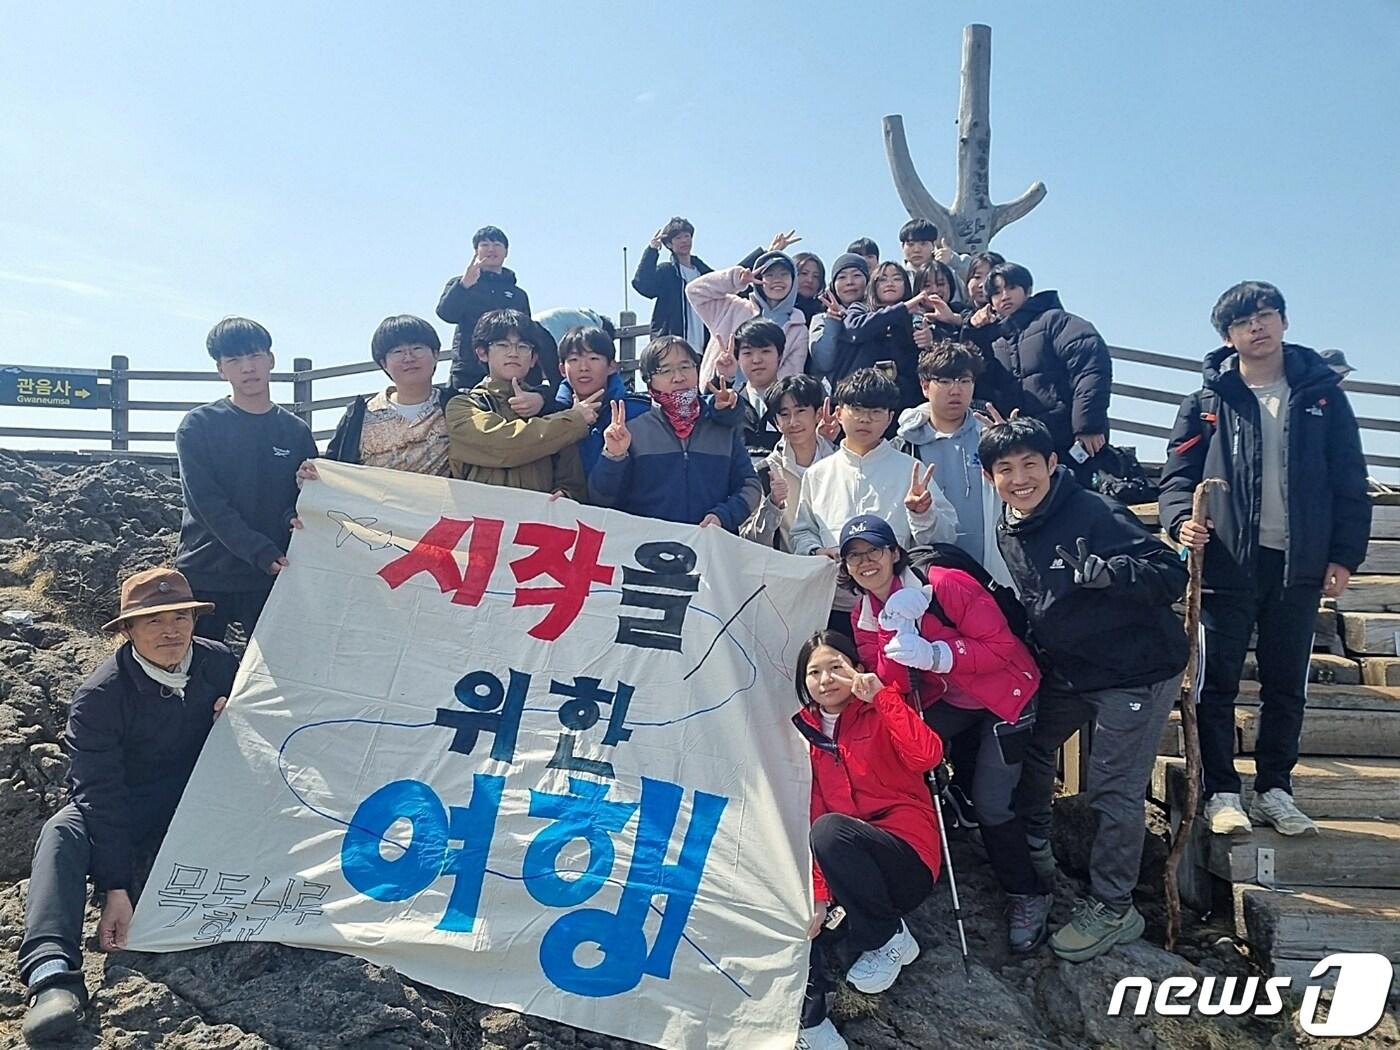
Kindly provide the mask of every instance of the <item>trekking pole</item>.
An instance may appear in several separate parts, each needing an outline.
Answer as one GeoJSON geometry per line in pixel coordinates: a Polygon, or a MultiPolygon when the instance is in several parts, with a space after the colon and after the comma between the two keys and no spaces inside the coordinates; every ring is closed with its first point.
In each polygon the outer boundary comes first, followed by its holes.
{"type": "Polygon", "coordinates": [[[936,789],[934,799],[944,860],[951,892],[954,914],[959,936],[963,964],[967,981],[971,983],[972,977],[963,916],[958,893],[953,863],[943,815],[943,796],[952,778],[945,761],[933,771],[936,789]]]}
{"type": "MultiPolygon", "coordinates": [[[[1204,550],[1188,549],[1189,580],[1186,595],[1185,626],[1189,647],[1188,662],[1182,678],[1180,697],[1182,734],[1185,763],[1186,794],[1182,816],[1165,864],[1165,888],[1167,919],[1165,948],[1172,951],[1180,928],[1181,910],[1177,869],[1190,837],[1199,805],[1202,770],[1196,704],[1199,687],[1201,660],[1199,637],[1204,550]]],[[[1209,492],[1212,488],[1228,489],[1227,482],[1218,478],[1207,478],[1198,485],[1193,494],[1191,521],[1202,526],[1206,523],[1209,492]]]]}

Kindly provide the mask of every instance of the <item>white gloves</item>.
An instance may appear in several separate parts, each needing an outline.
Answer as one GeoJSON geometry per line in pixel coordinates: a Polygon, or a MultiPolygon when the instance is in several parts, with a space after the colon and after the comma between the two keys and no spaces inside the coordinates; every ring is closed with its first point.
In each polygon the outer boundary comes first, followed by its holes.
{"type": "Polygon", "coordinates": [[[889,596],[882,609],[881,618],[888,614],[893,619],[901,619],[915,622],[927,612],[931,602],[931,586],[925,585],[921,587],[903,587],[889,596]]]}
{"type": "Polygon", "coordinates": [[[902,630],[884,646],[884,655],[895,662],[909,668],[947,674],[953,667],[953,655],[951,647],[944,641],[930,642],[911,630],[902,630]]]}

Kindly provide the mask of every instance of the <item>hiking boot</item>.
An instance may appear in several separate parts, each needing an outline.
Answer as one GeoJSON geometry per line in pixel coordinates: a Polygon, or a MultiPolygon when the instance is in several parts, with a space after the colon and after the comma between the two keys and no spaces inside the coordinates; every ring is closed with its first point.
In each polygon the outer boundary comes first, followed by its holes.
{"type": "Polygon", "coordinates": [[[1076,900],[1071,922],[1055,932],[1050,941],[1052,949],[1057,956],[1071,962],[1083,962],[1105,953],[1115,945],[1132,941],[1141,936],[1145,928],[1143,917],[1131,904],[1123,914],[1115,913],[1107,904],[1092,898],[1076,900]]]}
{"type": "Polygon", "coordinates": [[[847,974],[847,981],[859,991],[866,994],[873,994],[885,991],[893,984],[903,966],[913,962],[921,950],[902,919],[899,928],[893,936],[880,948],[862,953],[851,967],[847,974]]]}
{"type": "Polygon", "coordinates": [[[818,1025],[800,1030],[796,1043],[796,1050],[848,1050],[848,1045],[828,1017],[818,1025]]]}
{"type": "Polygon", "coordinates": [[[1048,919],[1054,898],[1052,894],[1009,894],[1008,899],[1008,943],[1012,952],[1022,954],[1032,952],[1043,944],[1049,935],[1048,919]]]}
{"type": "Polygon", "coordinates": [[[79,1026],[88,1002],[88,998],[82,971],[65,970],[43,978],[27,988],[28,1004],[22,1023],[22,1034],[27,1044],[36,1045],[61,1039],[79,1026]]]}
{"type": "Polygon", "coordinates": [[[1249,819],[1256,823],[1272,825],[1279,833],[1288,836],[1314,836],[1318,834],[1318,828],[1312,820],[1298,809],[1291,795],[1282,788],[1274,788],[1255,795],[1250,807],[1249,819]]]}
{"type": "Polygon", "coordinates": [[[1053,887],[1055,874],[1057,870],[1056,862],[1051,844],[1047,841],[1038,843],[1034,840],[1028,840],[1029,850],[1032,869],[1036,872],[1043,887],[1053,887]]]}
{"type": "Polygon", "coordinates": [[[1207,801],[1205,813],[1210,832],[1214,834],[1246,836],[1252,832],[1251,818],[1245,814],[1239,793],[1216,793],[1207,801]]]}

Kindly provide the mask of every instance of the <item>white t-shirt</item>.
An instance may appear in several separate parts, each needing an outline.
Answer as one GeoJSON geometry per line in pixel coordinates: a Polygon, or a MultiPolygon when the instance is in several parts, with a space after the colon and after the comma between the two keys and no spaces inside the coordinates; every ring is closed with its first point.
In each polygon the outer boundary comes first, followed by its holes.
{"type": "MultiPolygon", "coordinates": [[[[687,296],[683,294],[682,298],[685,305],[685,326],[684,339],[698,352],[704,352],[704,323],[687,296]]],[[[676,265],[685,285],[701,275],[697,267],[682,264],[677,261],[676,265]]]]}
{"type": "Polygon", "coordinates": [[[1287,550],[1287,508],[1285,494],[1285,454],[1287,435],[1287,408],[1289,396],[1289,385],[1285,377],[1265,386],[1250,387],[1259,404],[1262,467],[1259,530],[1259,546],[1276,550],[1287,550]]]}
{"type": "Polygon", "coordinates": [[[823,710],[820,715],[822,723],[823,734],[830,738],[834,739],[835,729],[839,718],[839,714],[831,714],[823,710]]]}

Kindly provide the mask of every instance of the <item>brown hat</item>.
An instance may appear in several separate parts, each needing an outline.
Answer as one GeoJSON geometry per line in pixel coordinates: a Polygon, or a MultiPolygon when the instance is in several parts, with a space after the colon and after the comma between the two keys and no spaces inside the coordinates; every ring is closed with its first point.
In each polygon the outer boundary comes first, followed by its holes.
{"type": "Polygon", "coordinates": [[[214,610],[214,603],[196,600],[184,575],[171,568],[153,568],[133,574],[122,583],[120,609],[116,618],[103,625],[103,631],[113,633],[127,620],[166,611],[188,609],[195,610],[195,617],[214,610]]]}

